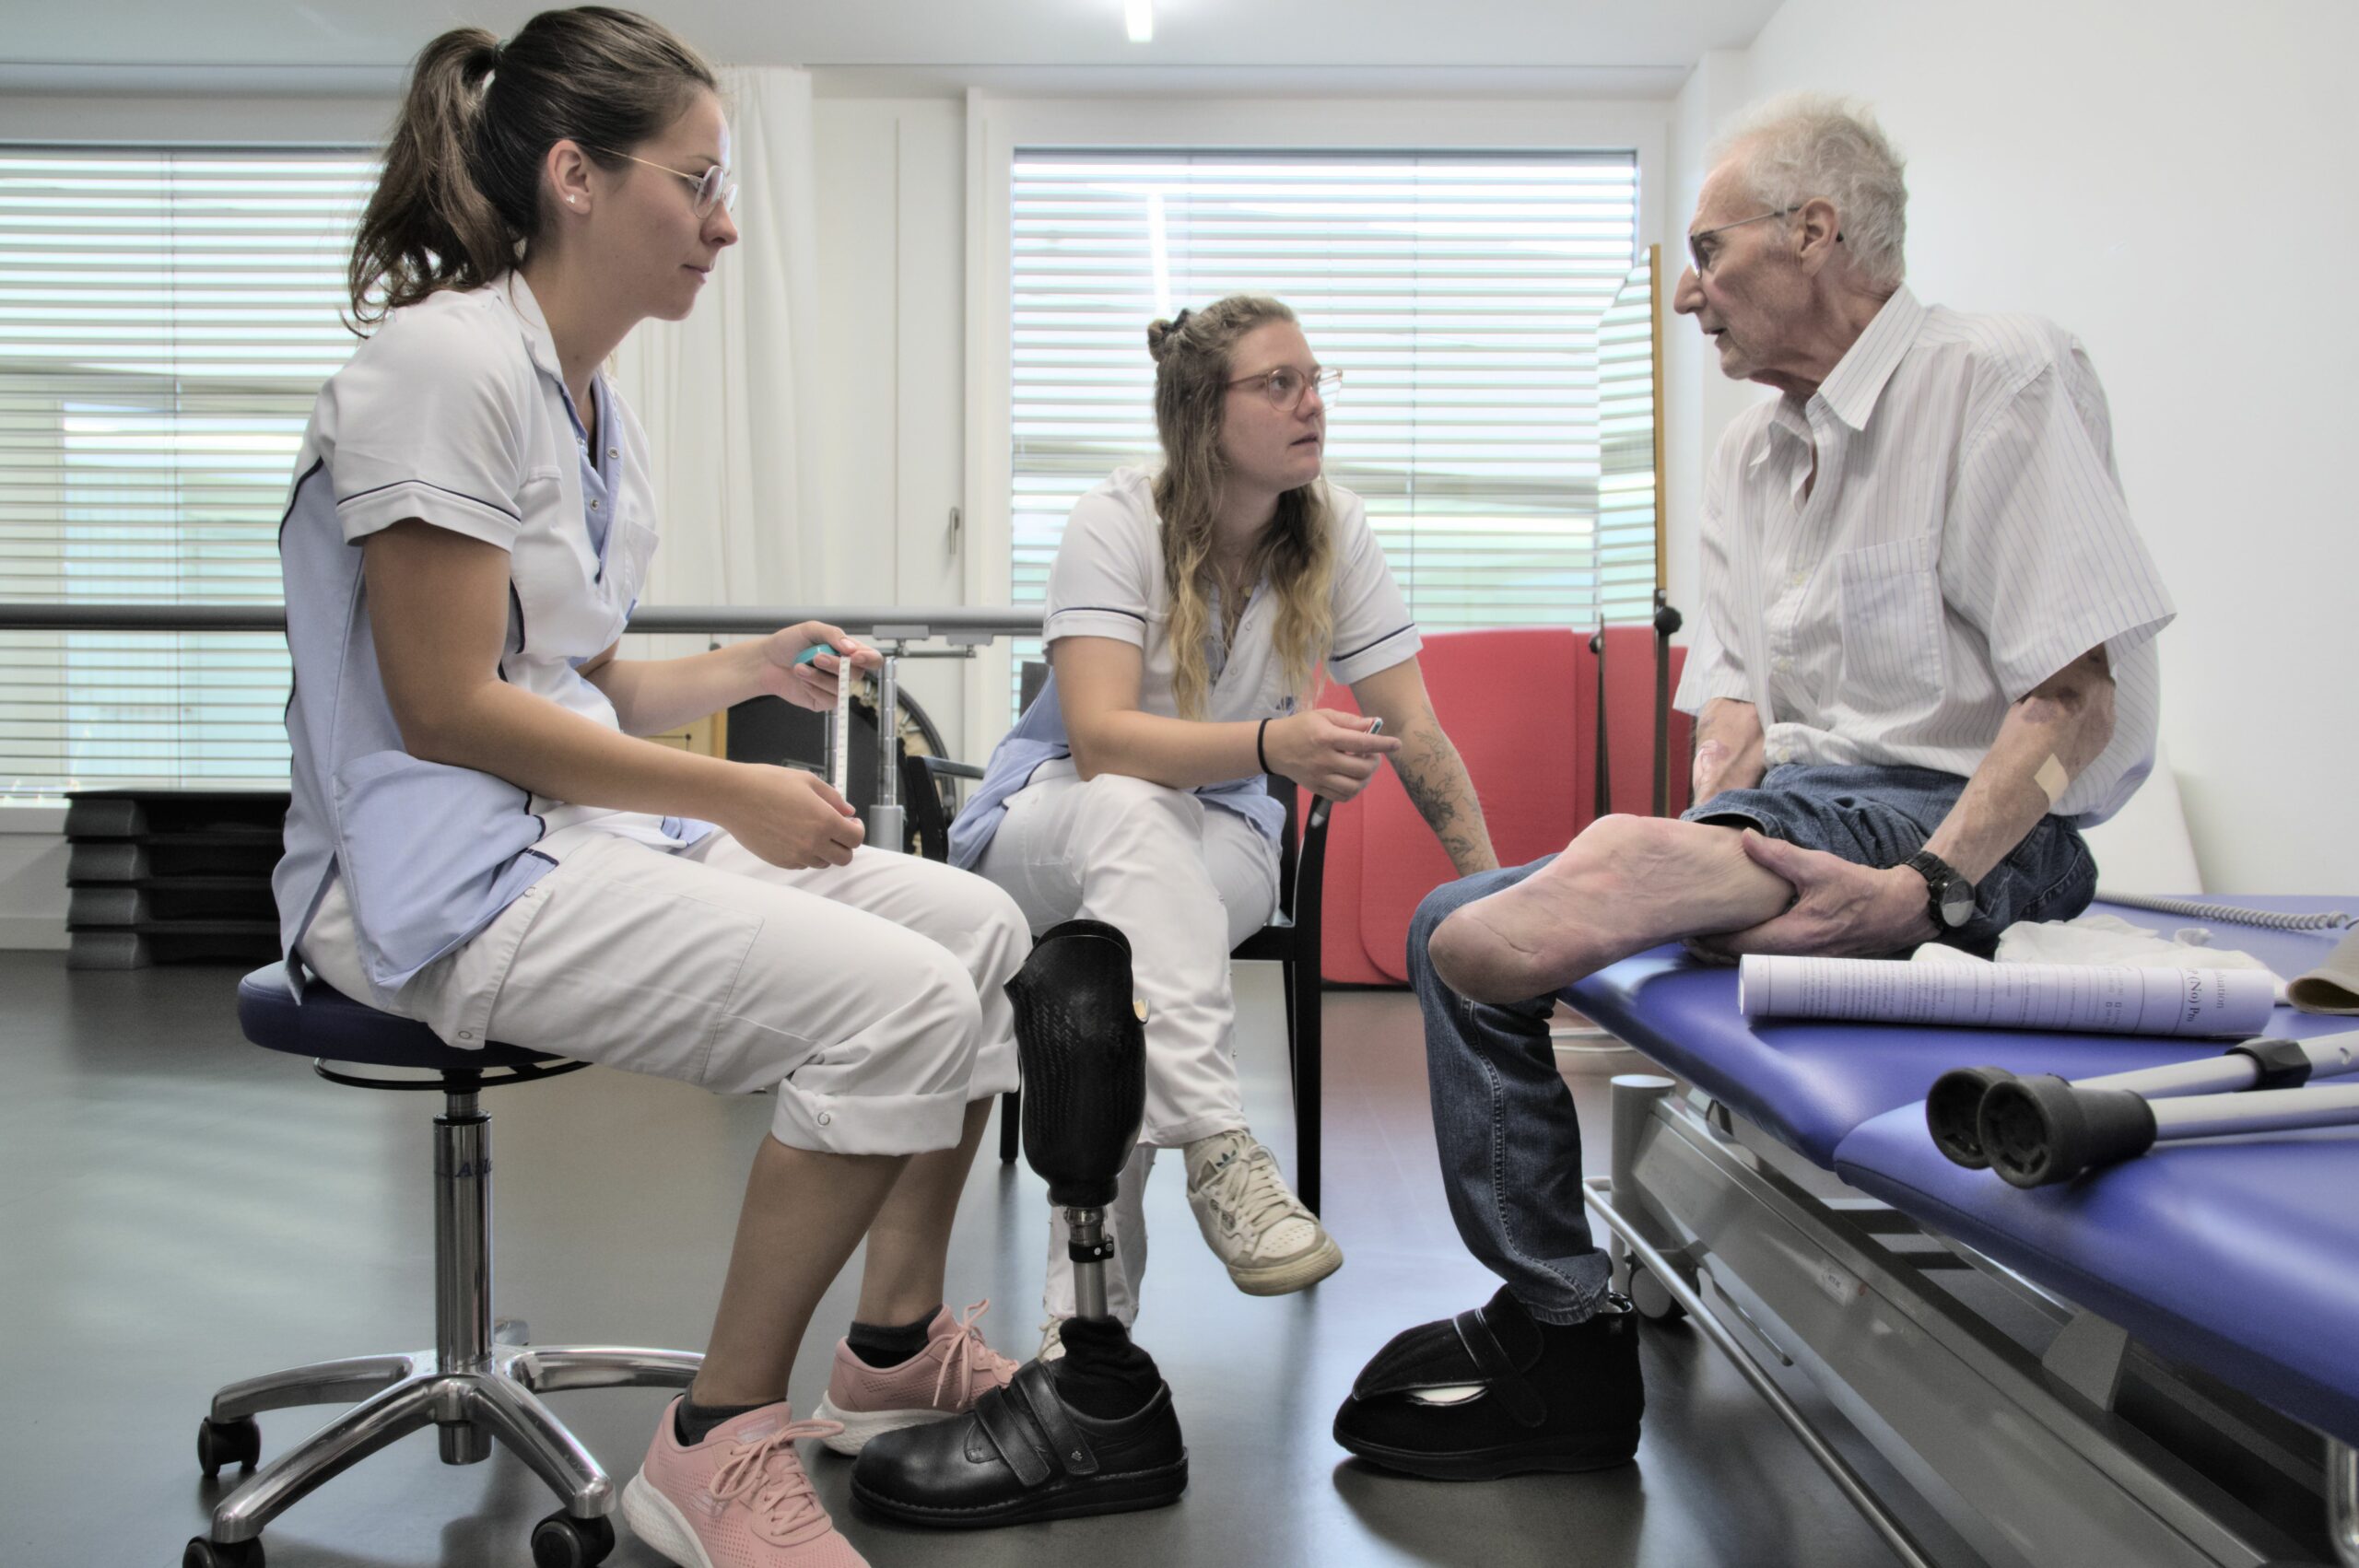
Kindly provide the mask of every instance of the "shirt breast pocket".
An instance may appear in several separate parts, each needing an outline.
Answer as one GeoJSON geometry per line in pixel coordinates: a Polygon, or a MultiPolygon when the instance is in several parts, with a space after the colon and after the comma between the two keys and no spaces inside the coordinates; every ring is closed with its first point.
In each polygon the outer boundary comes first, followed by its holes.
{"type": "Polygon", "coordinates": [[[1936,560],[1937,536],[1929,534],[1852,550],[1836,558],[1839,600],[1838,637],[1841,652],[1841,696],[1846,705],[1872,712],[1908,708],[1938,696],[1942,683],[1942,612],[1936,560]]]}

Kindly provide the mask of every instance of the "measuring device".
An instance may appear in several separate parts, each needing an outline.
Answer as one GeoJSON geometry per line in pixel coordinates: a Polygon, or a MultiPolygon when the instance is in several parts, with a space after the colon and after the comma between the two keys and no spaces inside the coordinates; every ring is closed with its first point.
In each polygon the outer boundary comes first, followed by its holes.
{"type": "Polygon", "coordinates": [[[831,785],[839,797],[849,799],[849,762],[850,721],[853,670],[851,660],[839,654],[837,673],[837,689],[830,736],[831,785]]]}

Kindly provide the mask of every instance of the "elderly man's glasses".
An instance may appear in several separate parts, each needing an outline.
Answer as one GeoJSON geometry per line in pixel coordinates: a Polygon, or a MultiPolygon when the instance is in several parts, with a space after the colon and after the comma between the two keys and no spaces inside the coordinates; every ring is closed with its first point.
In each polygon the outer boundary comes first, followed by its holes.
{"type": "Polygon", "coordinates": [[[1720,248],[1714,246],[1708,251],[1703,242],[1728,230],[1775,218],[1781,218],[1800,210],[1799,206],[1789,206],[1690,234],[1686,240],[1693,268],[1700,275],[1708,274],[1720,248]]]}
{"type": "Polygon", "coordinates": [[[1226,383],[1230,389],[1257,385],[1271,405],[1281,413],[1295,411],[1301,404],[1307,392],[1315,388],[1322,403],[1332,402],[1339,392],[1344,372],[1340,370],[1314,367],[1309,372],[1293,367],[1282,367],[1226,383]]]}
{"type": "Polygon", "coordinates": [[[693,210],[699,218],[707,216],[716,205],[733,210],[738,192],[737,183],[729,178],[725,168],[718,164],[710,166],[700,174],[695,174],[610,149],[592,148],[599,151],[672,174],[690,185],[693,192],[693,210]]]}

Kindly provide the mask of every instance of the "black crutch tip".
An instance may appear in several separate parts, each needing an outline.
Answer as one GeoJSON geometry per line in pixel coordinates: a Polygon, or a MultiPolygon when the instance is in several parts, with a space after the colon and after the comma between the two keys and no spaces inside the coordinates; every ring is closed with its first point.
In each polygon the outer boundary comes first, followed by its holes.
{"type": "Polygon", "coordinates": [[[2025,1189],[2067,1181],[2094,1166],[2117,1163],[2144,1153],[2155,1141],[2156,1123],[2146,1099],[2131,1091],[2080,1089],[2056,1076],[2013,1079],[1992,1086],[1984,1095],[1978,1125],[1978,1139],[1993,1167],[2010,1184],[2025,1189]]]}
{"type": "Polygon", "coordinates": [[[1951,1070],[1935,1081],[1924,1102],[1929,1133],[1939,1151],[1954,1164],[1968,1169],[1985,1169],[1990,1163],[1980,1139],[1979,1119],[1984,1097],[1990,1088],[2015,1076],[2008,1070],[1991,1065],[1951,1070]]]}

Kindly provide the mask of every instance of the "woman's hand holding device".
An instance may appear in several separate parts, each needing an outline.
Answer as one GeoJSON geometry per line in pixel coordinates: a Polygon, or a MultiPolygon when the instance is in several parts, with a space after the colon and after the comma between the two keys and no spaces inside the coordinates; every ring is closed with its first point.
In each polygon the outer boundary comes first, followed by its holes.
{"type": "Polygon", "coordinates": [[[712,814],[719,825],[763,860],[787,869],[805,870],[850,864],[853,852],[864,840],[864,827],[853,808],[823,778],[799,769],[758,764],[734,764],[723,799],[712,814]]]}
{"type": "Polygon", "coordinates": [[[1381,758],[1401,749],[1401,739],[1374,733],[1381,722],[1338,710],[1312,709],[1268,723],[1263,744],[1272,768],[1318,795],[1339,803],[1355,798],[1375,775],[1381,758]]]}
{"type": "Polygon", "coordinates": [[[846,635],[841,629],[815,620],[782,629],[757,645],[762,653],[758,675],[762,691],[817,712],[832,711],[836,698],[836,673],[839,655],[849,656],[855,670],[871,671],[882,668],[883,655],[846,635]]]}

